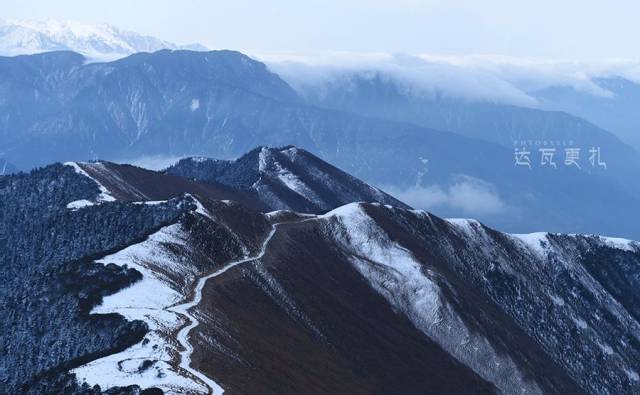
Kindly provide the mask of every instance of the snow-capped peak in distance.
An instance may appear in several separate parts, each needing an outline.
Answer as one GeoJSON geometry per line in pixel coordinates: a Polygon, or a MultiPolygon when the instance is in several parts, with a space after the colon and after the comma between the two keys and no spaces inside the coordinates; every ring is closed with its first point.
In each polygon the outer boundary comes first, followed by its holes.
{"type": "Polygon", "coordinates": [[[197,44],[183,46],[156,38],[129,31],[123,30],[108,24],[88,24],[72,21],[62,21],[51,19],[44,21],[30,21],[0,20],[0,55],[11,56],[30,54],[52,51],[68,50],[80,53],[91,59],[104,60],[111,60],[127,56],[137,52],[152,52],[164,49],[176,49],[207,50],[204,46],[197,44]]]}

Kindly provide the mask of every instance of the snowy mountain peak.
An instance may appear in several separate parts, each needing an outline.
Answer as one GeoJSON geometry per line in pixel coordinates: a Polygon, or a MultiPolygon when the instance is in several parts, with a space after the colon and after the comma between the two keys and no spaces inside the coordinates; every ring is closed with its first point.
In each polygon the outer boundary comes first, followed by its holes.
{"type": "Polygon", "coordinates": [[[51,51],[68,50],[80,53],[90,58],[104,60],[120,58],[138,52],[152,52],[162,49],[180,49],[207,50],[201,45],[180,46],[157,38],[123,30],[108,24],[88,24],[71,21],[62,21],[50,19],[45,21],[28,21],[0,20],[0,54],[10,56],[29,54],[51,51]]]}
{"type": "Polygon", "coordinates": [[[182,160],[167,170],[167,173],[204,182],[213,182],[244,190],[253,191],[264,206],[274,210],[289,210],[307,213],[321,213],[350,202],[358,201],[377,202],[406,208],[408,206],[380,190],[342,171],[303,149],[291,145],[277,148],[259,147],[232,161],[209,159],[199,157],[182,160]]]}

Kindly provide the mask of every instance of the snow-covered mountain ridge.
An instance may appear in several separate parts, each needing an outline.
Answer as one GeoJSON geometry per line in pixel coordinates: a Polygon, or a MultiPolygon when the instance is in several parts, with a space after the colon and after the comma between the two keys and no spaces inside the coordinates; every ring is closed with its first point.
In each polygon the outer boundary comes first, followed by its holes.
{"type": "Polygon", "coordinates": [[[395,198],[333,166],[307,151],[292,145],[280,148],[259,147],[235,160],[226,161],[195,157],[182,160],[167,169],[167,173],[204,182],[220,183],[241,190],[251,191],[262,204],[272,210],[288,210],[306,213],[321,213],[350,202],[357,201],[378,202],[404,208],[410,207],[395,198]]]}
{"type": "Polygon", "coordinates": [[[65,50],[81,53],[90,59],[103,60],[112,60],[139,52],[153,52],[163,49],[179,49],[206,50],[206,48],[198,44],[182,46],[156,38],[121,29],[108,24],[98,24],[94,25],[71,21],[61,21],[50,19],[45,21],[15,20],[0,20],[0,55],[11,56],[65,50]]]}
{"type": "MultiPolygon", "coordinates": [[[[632,296],[622,295],[631,287],[612,282],[612,273],[625,269],[613,263],[630,258],[638,262],[640,245],[633,241],[595,236],[574,236],[545,233],[518,235],[501,234],[474,220],[460,219],[442,220],[426,212],[400,209],[388,205],[351,203],[318,216],[300,215],[278,211],[264,216],[262,221],[271,223],[272,232],[263,244],[260,256],[231,271],[240,271],[245,279],[253,270],[271,284],[265,290],[294,320],[324,339],[323,324],[310,316],[297,302],[304,290],[283,288],[279,281],[289,281],[261,265],[280,265],[279,260],[270,262],[271,239],[277,246],[276,226],[279,232],[311,233],[346,255],[341,262],[353,268],[395,309],[405,316],[428,338],[439,345],[454,359],[503,394],[519,387],[521,393],[558,393],[568,389],[596,393],[609,389],[621,392],[638,385],[638,373],[634,368],[639,352],[632,345],[639,328],[632,296]],[[605,269],[594,266],[593,257],[598,257],[610,263],[605,269]],[[600,350],[605,359],[591,361],[590,349],[600,350]],[[573,336],[572,327],[584,333],[580,339],[573,336]],[[611,344],[611,334],[621,339],[621,344],[611,344]],[[485,307],[470,307],[481,299],[485,307]],[[515,350],[519,347],[527,349],[528,356],[515,350]],[[491,312],[495,303],[503,313],[491,312]],[[486,320],[487,313],[501,324],[486,320]],[[498,330],[495,325],[505,325],[507,329],[498,330]],[[558,286],[558,275],[565,277],[558,286]]],[[[108,371],[118,365],[117,359],[109,357],[99,363],[80,368],[75,372],[86,382],[110,387],[140,383],[172,393],[178,388],[202,393],[203,381],[175,369],[175,377],[166,381],[143,378],[146,373],[131,373],[121,377],[117,374],[96,380],[91,377],[95,370],[108,371]]],[[[274,169],[276,178],[284,172],[274,156],[282,153],[288,158],[300,155],[294,146],[281,149],[257,149],[257,179],[270,175],[266,169],[274,169]]],[[[192,368],[215,384],[212,389],[234,388],[225,375],[219,377],[214,366],[199,364],[192,368]]],[[[212,339],[199,339],[197,345],[214,353],[243,353],[212,339]]],[[[193,329],[196,333],[210,330],[210,313],[200,312],[201,321],[193,329]]],[[[228,213],[219,217],[204,210],[200,221],[229,221],[228,213]]],[[[162,270],[146,272],[152,279],[164,277],[168,268],[150,264],[162,270]]],[[[188,261],[174,260],[169,271],[184,271],[188,261]]],[[[283,183],[294,191],[305,190],[308,198],[315,196],[297,183],[283,183]]],[[[295,252],[285,253],[293,258],[309,248],[295,243],[295,252]]],[[[144,307],[144,298],[132,303],[142,303],[141,310],[158,311],[152,306],[144,307]]],[[[211,160],[191,158],[189,162],[201,165],[211,160]]],[[[175,243],[190,237],[184,235],[164,242],[175,243]]],[[[124,292],[113,296],[113,300],[128,299],[124,292]]],[[[174,358],[164,370],[178,365],[174,358]]],[[[145,248],[135,246],[134,250],[149,254],[145,248]]],[[[143,346],[131,350],[145,355],[143,346]]],[[[235,177],[246,180],[246,175],[234,172],[235,177]]],[[[157,344],[150,339],[140,344],[157,344]]],[[[163,369],[160,362],[156,362],[156,369],[163,369]]],[[[236,216],[231,221],[245,222],[236,216]]],[[[172,281],[164,282],[170,290],[172,281]]],[[[310,250],[302,254],[319,254],[310,250]]],[[[155,261],[142,257],[135,260],[155,261]]],[[[120,358],[129,358],[126,351],[120,358]]]]}
{"type": "MultiPolygon", "coordinates": [[[[222,307],[211,309],[214,287],[226,290],[215,305],[242,297],[236,308],[255,315],[255,311],[235,289],[247,291],[255,286],[285,314],[298,331],[309,332],[319,342],[336,341],[335,322],[316,314],[308,299],[318,290],[298,288],[289,263],[305,256],[322,261],[330,258],[312,246],[323,245],[341,255],[336,264],[359,275],[382,299],[375,303],[387,303],[427,338],[444,349],[447,357],[430,355],[424,359],[455,361],[465,367],[456,377],[464,382],[467,376],[482,380],[484,388],[507,394],[517,387],[522,394],[578,392],[595,393],[612,390],[617,393],[631,393],[638,385],[636,335],[640,327],[632,307],[610,293],[608,286],[586,263],[595,252],[620,259],[630,252],[637,264],[640,252],[637,242],[612,241],[594,236],[570,236],[546,234],[516,235],[500,234],[473,220],[442,220],[425,212],[405,210],[377,204],[352,203],[318,216],[301,216],[279,212],[253,218],[262,224],[271,223],[271,231],[263,224],[263,242],[255,257],[218,264],[214,274],[222,279],[203,284],[200,304],[192,305],[192,316],[199,318],[190,337],[192,369],[215,384],[214,393],[251,384],[236,382],[234,368],[219,368],[235,361],[253,361],[242,346],[253,336],[237,329],[245,326],[222,307]],[[552,277],[567,271],[561,287],[552,277]],[[289,250],[278,247],[285,241],[289,250]],[[305,238],[310,244],[299,244],[305,238]]],[[[135,384],[145,388],[160,388],[167,393],[207,393],[203,381],[181,371],[177,351],[168,351],[168,359],[157,360],[152,351],[159,347],[159,339],[169,336],[176,324],[165,325],[166,330],[158,329],[158,324],[166,321],[157,309],[184,302],[177,300],[160,306],[143,296],[142,287],[157,295],[176,287],[175,278],[184,279],[187,290],[203,275],[175,276],[179,272],[190,272],[198,244],[190,244],[181,255],[167,260],[168,245],[186,245],[184,240],[196,240],[195,228],[179,235],[171,227],[163,232],[142,243],[103,259],[103,263],[120,261],[119,255],[130,256],[121,262],[144,262],[143,281],[108,298],[93,313],[117,312],[149,321],[152,332],[140,344],[114,358],[110,356],[73,371],[86,383],[102,385],[103,389],[135,384]],[[161,239],[165,245],[148,249],[154,239],[161,239]],[[116,368],[127,365],[126,375],[116,368]],[[155,377],[146,372],[166,372],[155,377]]],[[[197,221],[228,229],[246,221],[236,208],[206,204],[208,208],[197,217],[197,221]]],[[[453,384],[432,371],[430,385],[442,385],[455,393],[453,384]]],[[[276,379],[260,367],[257,372],[274,385],[276,379]]],[[[229,236],[241,241],[243,231],[236,227],[229,236]]]]}
{"type": "Polygon", "coordinates": [[[30,173],[0,177],[0,215],[0,257],[5,264],[2,280],[3,348],[9,351],[0,358],[11,392],[87,394],[139,394],[144,390],[173,394],[238,393],[346,393],[514,393],[532,394],[635,393],[640,389],[640,244],[632,241],[589,236],[546,233],[515,235],[499,232],[475,220],[443,219],[430,213],[386,204],[388,196],[375,193],[365,184],[293,146],[275,149],[259,148],[233,162],[190,158],[182,163],[211,165],[189,168],[190,178],[106,162],[72,163],[50,166],[30,173]],[[334,191],[337,202],[350,196],[379,196],[381,201],[340,203],[305,214],[278,209],[300,203],[284,192],[270,205],[240,187],[271,176],[304,201],[330,203],[316,198],[334,191]],[[261,201],[248,207],[235,198],[261,201]],[[318,183],[329,176],[334,183],[318,183]],[[31,355],[13,351],[31,349],[31,355]]]}

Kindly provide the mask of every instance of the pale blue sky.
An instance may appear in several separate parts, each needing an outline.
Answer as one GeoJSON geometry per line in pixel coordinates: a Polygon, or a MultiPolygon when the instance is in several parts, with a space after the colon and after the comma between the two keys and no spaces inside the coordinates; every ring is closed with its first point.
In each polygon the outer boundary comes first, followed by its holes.
{"type": "Polygon", "coordinates": [[[521,1],[483,0],[479,1],[451,0],[273,0],[267,1],[219,0],[112,0],[106,1],[54,0],[0,0],[1,17],[7,19],[41,19],[52,18],[92,23],[107,22],[119,27],[152,35],[181,44],[199,42],[213,49],[226,48],[255,52],[274,52],[303,53],[329,51],[425,53],[453,55],[492,54],[526,57],[589,60],[619,57],[636,59],[640,57],[637,40],[640,35],[640,1],[555,0],[521,1]]]}

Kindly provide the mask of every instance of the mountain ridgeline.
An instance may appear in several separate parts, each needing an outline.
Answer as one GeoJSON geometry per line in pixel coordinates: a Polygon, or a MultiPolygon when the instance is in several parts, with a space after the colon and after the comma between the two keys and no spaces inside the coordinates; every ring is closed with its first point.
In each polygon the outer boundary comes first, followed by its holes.
{"type": "Polygon", "coordinates": [[[276,210],[289,210],[304,213],[321,213],[351,202],[358,201],[377,202],[398,207],[409,208],[406,204],[342,171],[304,150],[293,146],[278,149],[272,149],[264,147],[257,148],[236,160],[227,161],[202,158],[189,158],[180,161],[166,170],[167,173],[208,183],[219,183],[240,190],[253,192],[254,196],[266,207],[276,210]]]}
{"type": "Polygon", "coordinates": [[[567,86],[555,86],[530,92],[530,95],[540,101],[540,107],[544,109],[551,109],[564,111],[583,118],[605,129],[613,132],[624,141],[634,147],[637,151],[640,150],[640,115],[637,110],[637,104],[640,100],[640,84],[622,77],[592,78],[592,83],[604,92],[598,95],[583,91],[567,86]]]}
{"type": "MultiPolygon", "coordinates": [[[[67,373],[71,369],[103,356],[121,351],[141,341],[149,328],[146,323],[136,320],[128,322],[118,315],[93,315],[89,313],[104,297],[141,279],[141,273],[131,266],[97,263],[96,259],[146,239],[160,229],[177,223],[189,230],[189,249],[212,247],[197,257],[184,246],[171,252],[172,257],[190,261],[200,273],[212,265],[211,256],[237,257],[253,243],[246,234],[249,228],[257,226],[262,233],[268,223],[258,212],[275,210],[284,207],[298,209],[303,212],[323,212],[352,201],[368,201],[405,206],[398,201],[301,150],[290,147],[283,150],[260,148],[248,154],[242,162],[260,171],[260,177],[278,179],[268,174],[278,168],[277,175],[294,176],[285,169],[295,168],[298,185],[305,187],[262,199],[262,189],[240,188],[246,182],[241,170],[229,174],[219,183],[208,177],[202,182],[170,174],[106,162],[56,164],[28,173],[0,177],[0,257],[3,264],[2,313],[6,318],[2,323],[2,348],[5,352],[0,363],[3,387],[7,392],[54,393],[68,387],[80,393],[92,393],[89,387],[77,387],[67,373]],[[194,214],[203,210],[195,197],[220,209],[217,216],[230,209],[228,230],[241,226],[245,234],[238,236],[225,234],[220,225],[200,223],[207,218],[194,214]],[[332,200],[315,200],[333,186],[337,187],[332,200]],[[270,161],[270,170],[260,168],[260,160],[270,161]],[[290,161],[281,162],[291,152],[297,153],[290,161]],[[317,185],[319,180],[330,180],[323,188],[317,185]]],[[[194,278],[180,278],[174,281],[189,282],[194,278]]],[[[279,193],[288,185],[282,184],[279,193]]]]}
{"type": "Polygon", "coordinates": [[[473,220],[444,219],[406,205],[299,148],[290,146],[279,148],[260,147],[233,161],[188,157],[162,173],[108,162],[64,163],[21,174],[0,177],[0,255],[3,264],[1,377],[4,393],[124,394],[155,393],[179,394],[236,393],[288,394],[309,393],[514,393],[637,393],[640,389],[640,282],[640,243],[604,237],[541,233],[520,235],[501,233],[473,220]]]}
{"type": "Polygon", "coordinates": [[[1,156],[21,171],[59,161],[107,160],[125,162],[147,157],[180,157],[201,156],[225,159],[237,158],[257,146],[285,146],[293,144],[371,184],[392,191],[413,207],[428,208],[443,216],[473,216],[506,231],[542,230],[606,234],[638,238],[640,187],[634,180],[640,170],[640,155],[607,132],[579,118],[564,113],[493,104],[425,100],[404,94],[386,80],[357,80],[344,86],[333,86],[322,95],[297,92],[263,64],[235,51],[200,52],[164,50],[152,53],[140,53],[109,63],[88,63],[79,53],[63,52],[0,58],[0,123],[1,156]],[[550,140],[574,143],[582,149],[580,167],[564,165],[564,146],[559,147],[555,159],[557,167],[542,166],[537,146],[529,146],[532,169],[514,165],[514,140],[550,140]],[[588,149],[600,146],[606,167],[590,165],[588,149]]]}

